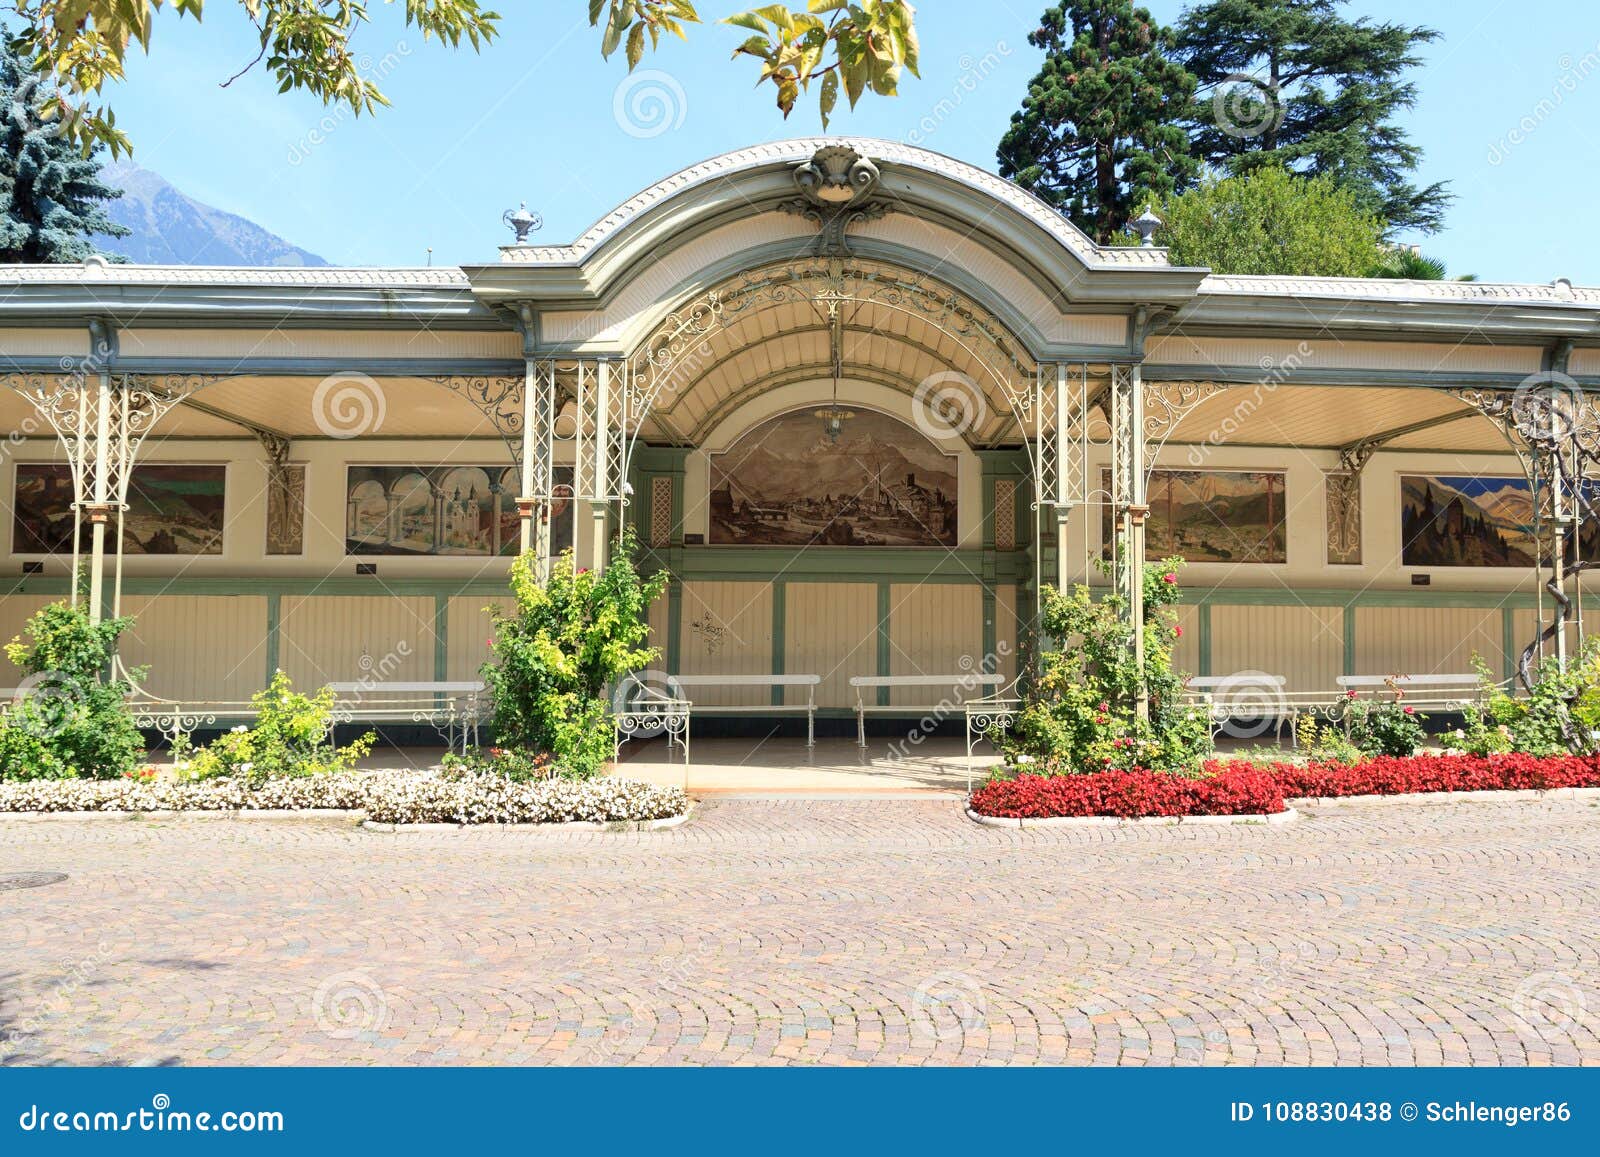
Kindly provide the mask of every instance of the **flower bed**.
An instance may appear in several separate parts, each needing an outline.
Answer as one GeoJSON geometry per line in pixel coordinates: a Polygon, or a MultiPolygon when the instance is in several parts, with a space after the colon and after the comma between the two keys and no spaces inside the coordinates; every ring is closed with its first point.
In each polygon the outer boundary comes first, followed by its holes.
{"type": "Polygon", "coordinates": [[[640,821],[674,817],[687,811],[689,801],[681,789],[608,778],[577,782],[561,780],[521,783],[490,776],[444,776],[435,772],[383,771],[338,773],[269,779],[256,788],[237,778],[183,783],[139,778],[115,780],[60,780],[0,783],[0,812],[72,812],[252,811],[333,809],[361,811],[377,823],[536,823],[640,821]]]}
{"type": "Polygon", "coordinates": [[[1493,790],[1549,790],[1561,788],[1600,788],[1600,756],[1533,757],[1513,754],[1488,756],[1454,755],[1382,756],[1356,763],[1322,762],[1308,764],[1278,763],[1265,767],[1240,761],[1207,763],[1205,777],[1191,778],[1141,771],[1050,776],[1030,775],[990,782],[973,794],[970,806],[977,814],[1000,818],[1039,818],[1105,816],[1124,818],[1272,814],[1284,811],[1286,799],[1493,790]]]}
{"type": "Polygon", "coordinates": [[[1492,790],[1541,790],[1600,787],[1600,756],[1559,756],[1539,757],[1517,754],[1491,755],[1452,755],[1380,756],[1354,764],[1323,762],[1300,765],[1280,762],[1270,769],[1288,798],[1492,790]]]}
{"type": "Polygon", "coordinates": [[[1248,765],[1237,763],[1204,778],[1187,778],[1171,774],[1137,770],[1054,776],[1024,775],[1011,780],[994,780],[972,794],[971,809],[979,814],[999,818],[1040,818],[1106,816],[1124,818],[1275,814],[1285,809],[1283,791],[1270,773],[1248,765]]]}

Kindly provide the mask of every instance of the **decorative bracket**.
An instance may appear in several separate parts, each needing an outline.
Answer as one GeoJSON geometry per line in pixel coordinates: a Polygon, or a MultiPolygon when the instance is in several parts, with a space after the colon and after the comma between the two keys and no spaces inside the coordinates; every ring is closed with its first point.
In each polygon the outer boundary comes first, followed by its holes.
{"type": "Polygon", "coordinates": [[[882,174],[874,163],[846,144],[820,148],[810,160],[796,167],[793,177],[802,197],[779,206],[784,212],[804,217],[816,224],[820,232],[814,251],[818,256],[843,257],[849,253],[845,233],[852,224],[880,218],[891,211],[891,205],[875,196],[882,174]]]}

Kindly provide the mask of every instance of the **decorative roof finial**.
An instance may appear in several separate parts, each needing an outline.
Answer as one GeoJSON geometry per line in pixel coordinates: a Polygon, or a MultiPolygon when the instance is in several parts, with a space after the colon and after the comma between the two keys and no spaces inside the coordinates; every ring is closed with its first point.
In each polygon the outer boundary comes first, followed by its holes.
{"type": "Polygon", "coordinates": [[[1154,214],[1152,206],[1148,204],[1141,215],[1130,222],[1131,226],[1140,234],[1140,248],[1154,248],[1154,234],[1165,223],[1154,214]]]}
{"type": "Polygon", "coordinates": [[[518,209],[514,211],[509,210],[503,214],[503,221],[514,232],[516,245],[524,245],[528,243],[528,235],[542,228],[544,219],[539,214],[528,210],[525,202],[521,202],[518,209]]]}

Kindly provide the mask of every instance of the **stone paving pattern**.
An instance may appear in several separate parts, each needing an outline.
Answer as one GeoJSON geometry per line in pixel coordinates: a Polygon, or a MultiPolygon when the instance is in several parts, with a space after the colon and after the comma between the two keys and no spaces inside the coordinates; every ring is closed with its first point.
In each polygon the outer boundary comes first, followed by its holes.
{"type": "Polygon", "coordinates": [[[0,893],[0,1055],[13,1064],[1347,1064],[1600,1064],[1600,926],[1595,907],[1600,808],[1581,802],[1324,805],[1290,825],[998,831],[970,824],[955,800],[726,800],[705,803],[688,826],[663,833],[476,831],[384,835],[335,820],[0,820],[0,873],[67,873],[67,880],[0,893]]]}

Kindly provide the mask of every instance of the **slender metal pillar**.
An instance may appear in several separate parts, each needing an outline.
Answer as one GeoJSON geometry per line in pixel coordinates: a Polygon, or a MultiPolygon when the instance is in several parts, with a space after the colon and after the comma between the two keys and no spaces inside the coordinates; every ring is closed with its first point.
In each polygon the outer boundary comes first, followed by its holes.
{"type": "Polygon", "coordinates": [[[597,575],[605,570],[608,545],[608,514],[613,444],[611,427],[612,383],[612,366],[610,360],[601,360],[596,370],[595,397],[591,452],[595,455],[593,469],[594,491],[590,502],[591,524],[591,567],[597,575]]]}
{"type": "Polygon", "coordinates": [[[1141,677],[1137,708],[1140,719],[1148,716],[1148,697],[1142,679],[1144,667],[1144,610],[1143,587],[1145,543],[1145,522],[1147,515],[1144,414],[1142,374],[1138,365],[1113,365],[1111,372],[1113,511],[1116,530],[1113,552],[1113,576],[1117,594],[1121,596],[1123,612],[1131,633],[1135,663],[1141,677]]]}
{"type": "Polygon", "coordinates": [[[95,434],[89,445],[84,448],[89,458],[91,491],[91,502],[88,511],[91,523],[91,550],[89,596],[89,615],[91,623],[99,623],[103,617],[105,538],[111,507],[109,488],[112,405],[111,374],[107,371],[100,371],[97,382],[95,434]]]}

